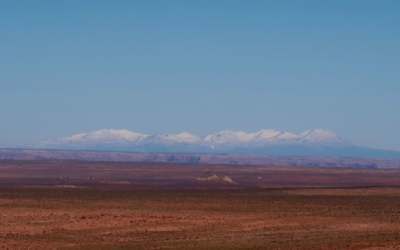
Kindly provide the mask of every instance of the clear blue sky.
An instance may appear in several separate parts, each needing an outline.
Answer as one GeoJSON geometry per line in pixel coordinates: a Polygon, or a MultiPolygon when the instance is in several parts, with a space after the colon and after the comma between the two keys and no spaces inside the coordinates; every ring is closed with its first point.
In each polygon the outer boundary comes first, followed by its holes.
{"type": "Polygon", "coordinates": [[[349,140],[360,145],[386,149],[400,150],[400,1],[392,0],[272,1],[231,0],[193,1],[188,0],[176,1],[73,1],[14,1],[0,1],[0,145],[12,145],[36,142],[106,128],[124,129],[151,134],[187,131],[200,136],[225,129],[239,130],[250,132],[265,128],[289,131],[296,133],[315,128],[328,129],[349,140]]]}

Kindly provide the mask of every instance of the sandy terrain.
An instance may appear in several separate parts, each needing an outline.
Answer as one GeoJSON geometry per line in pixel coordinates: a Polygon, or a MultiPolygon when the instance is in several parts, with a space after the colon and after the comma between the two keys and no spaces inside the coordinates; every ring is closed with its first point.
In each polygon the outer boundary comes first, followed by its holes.
{"type": "Polygon", "coordinates": [[[400,169],[376,169],[246,166],[195,164],[78,162],[74,161],[0,161],[0,249],[378,249],[400,249],[400,186],[400,169]],[[214,173],[218,176],[227,176],[237,183],[213,182],[200,182],[195,179],[207,172],[214,173]]]}
{"type": "Polygon", "coordinates": [[[1,187],[0,192],[0,249],[400,249],[400,188],[297,189],[192,190],[138,190],[93,188],[1,187]]]}

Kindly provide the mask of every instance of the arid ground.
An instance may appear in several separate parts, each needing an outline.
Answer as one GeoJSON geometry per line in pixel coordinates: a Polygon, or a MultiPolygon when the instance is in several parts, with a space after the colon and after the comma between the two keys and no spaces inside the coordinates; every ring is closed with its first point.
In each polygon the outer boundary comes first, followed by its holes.
{"type": "Polygon", "coordinates": [[[400,249],[400,186],[400,170],[370,169],[248,166],[138,163],[107,163],[62,161],[1,161],[0,169],[0,249],[400,249]],[[219,183],[201,183],[194,180],[206,171],[211,171],[219,176],[228,176],[239,184],[219,183]]]}
{"type": "Polygon", "coordinates": [[[351,168],[333,167],[297,167],[250,165],[206,164],[178,163],[153,163],[131,162],[101,162],[50,160],[0,160],[0,184],[5,185],[33,185],[48,186],[73,185],[81,187],[115,186],[140,189],[163,189],[244,188],[299,187],[349,187],[372,186],[400,186],[400,169],[351,168]],[[198,183],[193,181],[198,177],[207,172],[211,172],[219,176],[229,176],[237,185],[228,184],[215,186],[209,183],[198,183]]]}

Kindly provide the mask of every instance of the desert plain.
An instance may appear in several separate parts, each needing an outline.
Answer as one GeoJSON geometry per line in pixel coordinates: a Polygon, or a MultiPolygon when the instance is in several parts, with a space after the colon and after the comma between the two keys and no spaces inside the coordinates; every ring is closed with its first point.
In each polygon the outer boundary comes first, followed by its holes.
{"type": "Polygon", "coordinates": [[[97,162],[49,160],[23,161],[0,160],[0,249],[400,249],[400,169],[387,169],[263,166],[159,163],[97,162]],[[195,180],[207,172],[231,178],[236,184],[221,182],[195,180]]]}

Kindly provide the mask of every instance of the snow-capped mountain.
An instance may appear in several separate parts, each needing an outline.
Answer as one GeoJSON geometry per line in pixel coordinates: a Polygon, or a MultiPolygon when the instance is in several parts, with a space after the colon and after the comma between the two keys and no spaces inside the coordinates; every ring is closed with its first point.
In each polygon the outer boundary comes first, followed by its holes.
{"type": "Polygon", "coordinates": [[[194,143],[201,139],[200,138],[196,136],[186,132],[181,132],[181,133],[174,135],[176,134],[165,133],[167,134],[158,135],[161,137],[172,142],[189,143],[194,143]]]}
{"type": "Polygon", "coordinates": [[[252,133],[247,133],[240,131],[231,131],[227,130],[207,135],[202,138],[191,134],[187,132],[176,134],[167,133],[158,135],[150,135],[133,132],[126,130],[105,129],[86,133],[82,133],[48,142],[42,142],[36,145],[35,148],[46,149],[90,150],[125,151],[154,152],[227,153],[236,153],[270,155],[270,154],[281,155],[289,154],[300,155],[306,153],[311,155],[313,150],[323,151],[327,149],[335,149],[355,147],[353,144],[339,137],[330,131],[318,129],[297,134],[284,131],[278,131],[269,129],[265,129],[252,133]]]}
{"type": "Polygon", "coordinates": [[[261,130],[255,133],[254,132],[254,137],[247,144],[247,146],[252,147],[279,144],[279,145],[284,144],[296,144],[300,142],[298,141],[299,137],[300,136],[289,132],[282,131],[268,130],[261,130]]]}
{"type": "Polygon", "coordinates": [[[136,145],[140,146],[157,145],[161,145],[165,146],[165,145],[186,144],[193,144],[197,143],[200,139],[199,137],[193,135],[186,132],[184,132],[177,134],[173,134],[167,133],[159,135],[151,135],[146,137],[136,145]]]}
{"type": "Polygon", "coordinates": [[[252,134],[252,140],[258,141],[262,141],[267,140],[274,137],[278,136],[281,132],[275,130],[269,129],[264,129],[252,134]]]}
{"type": "Polygon", "coordinates": [[[299,141],[304,144],[324,145],[327,146],[337,146],[350,145],[350,143],[334,134],[333,132],[320,129],[315,129],[317,130],[310,131],[306,131],[300,134],[299,137],[299,141]]]}
{"type": "Polygon", "coordinates": [[[203,141],[207,142],[212,148],[223,146],[226,147],[232,147],[239,146],[245,142],[251,140],[252,136],[252,134],[247,134],[243,132],[239,131],[240,132],[228,131],[220,131],[222,132],[215,133],[208,135],[203,138],[203,141]]]}
{"type": "Polygon", "coordinates": [[[64,143],[81,141],[92,142],[106,143],[123,142],[131,142],[135,143],[149,136],[147,135],[133,132],[126,130],[118,130],[108,129],[110,130],[103,129],[105,130],[93,131],[95,132],[77,134],[72,136],[58,139],[56,142],[64,143]]]}

